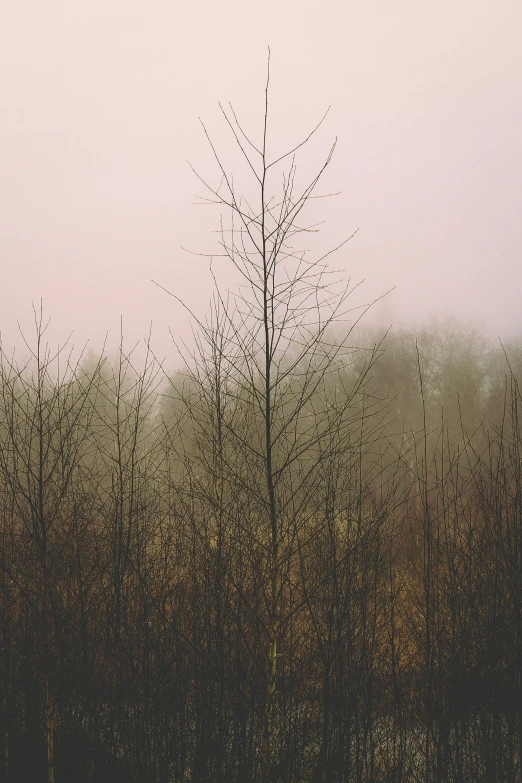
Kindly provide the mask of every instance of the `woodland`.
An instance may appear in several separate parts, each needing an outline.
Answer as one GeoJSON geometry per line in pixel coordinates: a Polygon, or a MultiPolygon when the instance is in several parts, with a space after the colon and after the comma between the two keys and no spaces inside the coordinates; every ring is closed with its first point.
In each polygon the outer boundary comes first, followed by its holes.
{"type": "Polygon", "coordinates": [[[222,212],[218,251],[243,280],[236,292],[226,293],[217,285],[206,316],[195,320],[195,337],[178,372],[168,374],[147,340],[141,355],[121,344],[117,357],[72,356],[67,346],[53,351],[46,342],[46,319],[37,307],[27,363],[0,348],[0,748],[2,781],[19,782],[270,783],[521,783],[522,748],[522,341],[492,342],[470,327],[451,320],[387,332],[365,325],[366,308],[354,308],[354,290],[327,266],[329,252],[310,260],[298,243],[314,229],[304,216],[334,150],[302,190],[297,190],[296,161],[302,145],[274,161],[267,153],[268,97],[260,143],[247,138],[232,109],[221,109],[251,177],[257,200],[241,196],[209,136],[221,185],[206,184],[207,201],[222,212]]]}

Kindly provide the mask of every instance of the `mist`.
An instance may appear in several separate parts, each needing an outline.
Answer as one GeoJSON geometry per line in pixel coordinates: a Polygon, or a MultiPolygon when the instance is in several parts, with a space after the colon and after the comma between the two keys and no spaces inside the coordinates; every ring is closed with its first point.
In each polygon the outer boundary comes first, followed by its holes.
{"type": "MultiPolygon", "coordinates": [[[[154,344],[159,355],[174,356],[169,330],[190,340],[190,329],[183,309],[150,282],[153,278],[178,296],[199,315],[204,314],[213,284],[208,259],[188,255],[182,248],[215,253],[219,214],[194,205],[199,185],[187,161],[205,176],[215,177],[214,162],[197,117],[204,119],[219,149],[229,138],[217,104],[232,102],[246,129],[259,140],[268,44],[272,52],[272,82],[268,145],[273,152],[303,138],[331,105],[330,115],[300,163],[302,173],[311,173],[336,136],[339,144],[324,182],[325,192],[342,192],[333,201],[316,201],[312,218],[324,222],[321,241],[332,247],[358,229],[356,236],[335,258],[335,264],[355,281],[366,280],[358,294],[360,305],[394,289],[370,316],[384,325],[422,323],[431,317],[453,314],[495,337],[520,332],[522,165],[521,53],[518,37],[522,13],[516,2],[491,3],[444,0],[432,8],[415,2],[349,4],[273,3],[246,7],[238,2],[197,4],[120,2],[77,4],[6,1],[3,6],[0,54],[0,165],[1,331],[5,342],[22,347],[17,320],[27,329],[32,321],[31,302],[42,303],[52,320],[48,336],[57,343],[73,330],[75,343],[100,349],[108,331],[110,345],[118,345],[121,317],[130,343],[145,337],[152,323],[154,344]]],[[[218,269],[222,285],[234,284],[229,268],[223,265],[218,269]]]]}
{"type": "Polygon", "coordinates": [[[131,783],[518,783],[522,769],[522,490],[521,147],[521,5],[483,2],[324,4],[199,4],[110,0],[88,4],[7,1],[1,27],[0,146],[0,777],[7,783],[131,783]]]}

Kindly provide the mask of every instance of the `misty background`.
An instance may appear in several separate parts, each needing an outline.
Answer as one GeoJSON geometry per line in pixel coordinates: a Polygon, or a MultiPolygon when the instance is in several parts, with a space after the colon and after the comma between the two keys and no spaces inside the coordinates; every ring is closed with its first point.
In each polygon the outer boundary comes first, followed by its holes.
{"type": "MultiPolygon", "coordinates": [[[[522,50],[520,46],[522,7],[513,0],[443,0],[435,5],[422,2],[265,2],[261,3],[97,0],[86,3],[26,0],[2,0],[0,30],[0,198],[1,328],[4,345],[24,351],[16,320],[29,333],[33,319],[31,302],[43,299],[44,311],[52,320],[47,339],[61,342],[74,329],[73,343],[100,351],[107,331],[109,347],[118,345],[121,316],[127,343],[146,337],[152,320],[154,351],[175,361],[169,330],[190,342],[190,322],[179,304],[150,282],[154,278],[203,316],[213,286],[208,259],[188,255],[180,246],[210,254],[217,249],[218,212],[194,204],[202,190],[186,160],[216,185],[219,177],[198,119],[203,118],[229,169],[237,172],[236,187],[247,190],[247,174],[231,155],[229,133],[216,103],[231,101],[247,131],[260,138],[268,44],[273,52],[268,150],[274,154],[303,139],[331,104],[328,119],[299,160],[302,177],[314,174],[336,136],[340,139],[321,192],[343,192],[334,199],[315,201],[308,222],[326,221],[315,248],[332,247],[359,228],[357,235],[336,256],[334,265],[364,284],[354,295],[354,305],[371,301],[395,285],[395,290],[374,308],[369,320],[385,326],[422,323],[452,314],[492,336],[510,337],[520,333],[522,166],[522,50]]],[[[224,288],[235,283],[228,266],[216,259],[214,270],[224,288]]]]}
{"type": "Polygon", "coordinates": [[[506,2],[227,3],[3,1],[0,11],[0,776],[4,781],[181,783],[349,781],[353,783],[519,783],[522,763],[522,545],[521,100],[521,6],[506,2]],[[268,164],[249,170],[218,102],[261,145],[269,46],[271,51],[267,159],[272,162],[321,127],[285,170],[268,164]],[[230,237],[221,163],[238,218],[230,237]],[[306,186],[322,172],[333,143],[336,154],[310,199],[306,186]],[[207,181],[219,206],[200,203],[205,189],[196,172],[207,181]],[[325,256],[337,272],[333,283],[320,270],[325,256]],[[236,233],[246,211],[249,239],[236,233]],[[247,279],[234,302],[240,279],[234,260],[247,279]],[[348,277],[352,293],[346,303],[342,281],[348,277]],[[72,330],[72,358],[63,345],[72,330]],[[361,324],[349,328],[373,301],[361,324]],[[152,327],[152,352],[143,346],[152,327]]]}

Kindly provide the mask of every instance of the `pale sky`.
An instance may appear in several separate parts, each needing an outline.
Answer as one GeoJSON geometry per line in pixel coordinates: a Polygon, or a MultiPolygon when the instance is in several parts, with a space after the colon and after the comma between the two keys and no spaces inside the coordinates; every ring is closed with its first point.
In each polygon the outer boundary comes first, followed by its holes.
{"type": "MultiPolygon", "coordinates": [[[[376,308],[375,317],[388,326],[453,312],[495,334],[522,333],[522,4],[519,0],[359,1],[266,0],[181,3],[177,0],[0,0],[0,327],[5,345],[19,344],[17,320],[28,330],[32,317],[31,302],[43,299],[45,312],[52,318],[50,341],[62,341],[73,329],[75,345],[89,340],[96,351],[108,330],[110,344],[117,343],[121,315],[128,344],[146,335],[153,320],[153,346],[162,357],[172,352],[168,330],[189,340],[190,328],[181,307],[149,281],[156,279],[204,315],[211,288],[208,260],[186,255],[180,245],[213,253],[219,214],[193,204],[201,190],[186,160],[213,181],[217,175],[197,118],[203,117],[218,147],[228,150],[228,136],[216,103],[231,101],[252,136],[259,138],[268,45],[272,54],[270,149],[277,153],[304,136],[330,104],[332,110],[313,144],[301,153],[301,172],[313,174],[335,136],[339,144],[323,188],[343,192],[334,202],[317,201],[312,218],[325,220],[321,242],[333,245],[358,228],[358,233],[334,261],[354,279],[367,281],[357,295],[360,304],[396,285],[395,291],[376,308]]],[[[225,268],[216,270],[225,287],[231,278],[225,268]]]]}

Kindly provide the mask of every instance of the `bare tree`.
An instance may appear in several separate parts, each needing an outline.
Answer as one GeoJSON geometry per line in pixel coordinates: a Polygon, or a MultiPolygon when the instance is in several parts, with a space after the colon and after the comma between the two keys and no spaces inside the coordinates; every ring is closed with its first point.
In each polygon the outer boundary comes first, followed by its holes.
{"type": "Polygon", "coordinates": [[[272,776],[273,725],[278,683],[278,661],[286,651],[279,649],[286,619],[280,612],[284,593],[288,585],[291,560],[299,549],[306,504],[311,499],[326,455],[320,445],[336,431],[346,437],[360,416],[358,401],[377,353],[377,346],[369,352],[351,388],[344,387],[342,369],[359,354],[350,344],[351,329],[367,308],[352,316],[348,301],[353,289],[327,267],[326,257],[349,241],[311,261],[305,250],[295,247],[299,240],[317,230],[316,224],[306,224],[304,212],[316,197],[315,190],[334,154],[335,142],[316,175],[298,191],[296,184],[296,154],[322,124],[323,119],[307,137],[286,153],[270,157],[268,149],[270,64],[269,60],[261,141],[254,144],[243,130],[232,107],[220,110],[247,164],[257,191],[256,204],[240,195],[207,130],[203,128],[216,160],[221,185],[215,188],[197,174],[209,194],[202,202],[217,205],[231,213],[227,229],[222,216],[220,234],[220,255],[230,261],[243,282],[235,296],[225,296],[217,285],[216,299],[222,315],[221,330],[199,320],[198,324],[212,356],[235,386],[235,393],[251,411],[249,429],[238,429],[233,422],[219,420],[248,466],[248,491],[255,497],[260,517],[256,545],[263,550],[263,579],[265,607],[266,668],[259,753],[262,779],[267,782],[272,776]],[[340,337],[334,328],[337,323],[345,326],[340,337]]]}
{"type": "Polygon", "coordinates": [[[60,368],[60,358],[64,352],[63,347],[53,354],[44,342],[46,327],[41,306],[39,312],[34,309],[35,327],[35,348],[26,343],[30,351],[29,366],[21,367],[0,350],[0,466],[12,506],[12,517],[18,530],[30,544],[28,562],[34,559],[38,565],[34,577],[39,587],[37,597],[41,628],[40,655],[44,689],[44,722],[48,783],[55,783],[55,696],[57,667],[55,657],[60,626],[55,580],[61,550],[64,545],[62,521],[64,508],[67,504],[74,475],[80,463],[84,450],[87,422],[85,416],[92,379],[85,382],[79,362],[72,364],[69,356],[60,368]]]}

